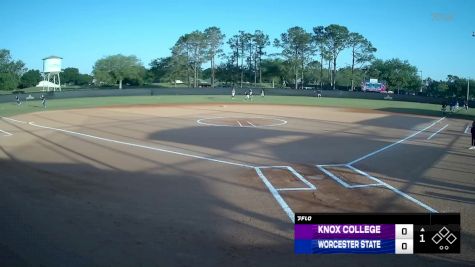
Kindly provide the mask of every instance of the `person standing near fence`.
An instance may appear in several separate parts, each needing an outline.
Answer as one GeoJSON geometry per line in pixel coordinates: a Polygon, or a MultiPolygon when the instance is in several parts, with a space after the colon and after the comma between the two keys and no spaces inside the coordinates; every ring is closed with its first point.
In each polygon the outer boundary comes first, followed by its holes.
{"type": "Polygon", "coordinates": [[[41,98],[40,98],[42,102],[43,108],[46,108],[46,97],[43,95],[41,95],[41,98]]]}
{"type": "Polygon", "coordinates": [[[20,106],[22,103],[19,96],[17,94],[16,99],[17,106],[20,106]]]}

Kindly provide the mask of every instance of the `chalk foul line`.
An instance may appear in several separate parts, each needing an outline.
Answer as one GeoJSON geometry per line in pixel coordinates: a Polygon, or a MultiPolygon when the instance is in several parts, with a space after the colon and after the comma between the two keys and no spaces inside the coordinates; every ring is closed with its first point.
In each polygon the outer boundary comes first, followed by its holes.
{"type": "Polygon", "coordinates": [[[27,124],[27,122],[18,120],[12,118],[4,117],[0,117],[3,119],[19,123],[26,124],[27,124]]]}
{"type": "Polygon", "coordinates": [[[439,212],[426,204],[411,196],[388,184],[377,178],[361,170],[350,165],[348,165],[349,168],[358,173],[372,180],[378,182],[376,183],[381,184],[388,189],[401,196],[415,203],[431,212],[435,213],[439,212]]]}
{"type": "MultiPolygon", "coordinates": [[[[407,140],[427,130],[435,125],[445,119],[445,117],[443,117],[424,128],[398,141],[383,147],[379,149],[361,157],[346,164],[336,164],[320,165],[316,165],[321,171],[336,181],[340,184],[347,188],[355,188],[366,187],[379,186],[381,185],[401,196],[432,212],[437,213],[437,210],[418,200],[394,187],[371,175],[359,169],[352,166],[354,164],[365,159],[370,157],[407,140]],[[375,184],[355,186],[350,185],[329,171],[324,168],[332,166],[345,166],[355,172],[360,174],[378,183],[375,184]]],[[[450,125],[447,124],[432,135],[427,139],[431,138],[444,129],[450,125]]]]}
{"type": "Polygon", "coordinates": [[[57,128],[40,125],[33,122],[29,122],[28,124],[36,127],[62,132],[65,133],[89,138],[108,142],[146,149],[156,151],[173,154],[188,157],[205,160],[220,163],[237,166],[248,168],[255,168],[253,166],[246,164],[236,162],[221,160],[216,159],[202,156],[195,155],[187,153],[169,150],[156,147],[149,146],[143,145],[111,139],[73,131],[57,128]]]}
{"type": "Polygon", "coordinates": [[[444,119],[446,118],[444,117],[442,117],[428,126],[394,143],[388,145],[370,153],[352,161],[347,164],[352,165],[358,162],[370,157],[383,151],[401,143],[423,132],[432,127],[444,119]]]}
{"type": "Polygon", "coordinates": [[[430,140],[431,139],[440,132],[449,126],[449,124],[445,125],[445,126],[441,128],[437,131],[428,137],[427,140],[430,140]]]}
{"type": "MultiPolygon", "coordinates": [[[[350,189],[358,189],[372,187],[383,187],[416,204],[433,213],[437,213],[438,211],[428,205],[413,197],[407,194],[387,183],[357,168],[356,168],[349,164],[345,164],[344,166],[355,172],[377,183],[371,184],[351,185],[347,183],[342,179],[331,172],[321,165],[316,165],[321,171],[340,184],[344,187],[350,189]]],[[[333,165],[323,165],[327,167],[336,166],[341,166],[341,164],[337,164],[333,165]]]]}
{"type": "MultiPolygon", "coordinates": [[[[261,170],[261,168],[268,168],[263,166],[261,167],[256,167],[246,164],[234,162],[215,159],[181,152],[173,151],[165,149],[143,145],[111,139],[73,131],[63,129],[40,125],[33,122],[28,122],[29,125],[41,128],[46,129],[62,132],[67,134],[90,138],[103,141],[125,145],[157,151],[168,153],[210,161],[220,163],[242,167],[254,169],[259,177],[292,222],[294,222],[294,213],[278,191],[265,176],[261,170]]],[[[285,168],[287,169],[309,187],[307,188],[294,188],[291,190],[316,190],[316,187],[308,181],[291,167],[289,166],[279,166],[279,168],[285,168]]],[[[292,189],[282,188],[283,191],[292,189]]]]}
{"type": "Polygon", "coordinates": [[[4,137],[12,136],[13,134],[10,133],[6,131],[2,130],[0,130],[1,134],[2,132],[4,137]]]}

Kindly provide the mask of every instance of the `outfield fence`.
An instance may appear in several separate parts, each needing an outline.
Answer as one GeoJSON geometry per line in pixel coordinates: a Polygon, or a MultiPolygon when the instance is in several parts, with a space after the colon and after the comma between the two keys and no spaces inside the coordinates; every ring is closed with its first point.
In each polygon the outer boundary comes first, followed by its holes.
{"type": "MultiPolygon", "coordinates": [[[[34,99],[39,99],[43,93],[48,99],[59,99],[74,98],[97,97],[124,96],[170,95],[231,95],[231,88],[135,88],[133,89],[84,89],[71,91],[36,93],[18,94],[23,101],[31,95],[34,99]]],[[[316,97],[319,91],[322,97],[348,98],[363,99],[385,100],[392,101],[403,101],[425,103],[440,104],[449,100],[442,98],[428,97],[420,96],[389,94],[344,91],[336,90],[321,90],[323,91],[311,90],[279,89],[265,89],[265,95],[284,96],[301,96],[316,97]]],[[[0,95],[0,103],[15,102],[15,95],[0,95]]],[[[248,88],[236,88],[236,95],[244,95],[248,88]]],[[[253,89],[253,95],[260,95],[261,89],[253,89]]],[[[475,101],[469,101],[469,107],[475,107],[475,101]]]]}

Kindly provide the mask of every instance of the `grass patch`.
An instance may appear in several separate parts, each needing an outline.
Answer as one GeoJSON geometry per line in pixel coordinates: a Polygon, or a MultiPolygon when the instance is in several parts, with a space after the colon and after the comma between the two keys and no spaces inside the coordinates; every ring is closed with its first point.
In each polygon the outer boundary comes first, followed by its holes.
{"type": "MultiPolygon", "coordinates": [[[[408,102],[380,100],[355,99],[341,98],[322,98],[295,96],[267,96],[265,97],[255,96],[252,102],[245,101],[243,96],[238,96],[233,100],[230,96],[210,95],[165,95],[163,96],[95,97],[63,99],[55,99],[47,101],[47,110],[55,110],[81,108],[106,107],[106,106],[123,105],[150,104],[156,105],[165,104],[191,104],[220,103],[257,104],[305,105],[310,106],[338,107],[347,108],[356,108],[377,110],[400,113],[415,114],[441,117],[440,105],[431,104],[408,102]]],[[[41,111],[43,108],[39,100],[25,102],[19,107],[12,99],[12,103],[4,103],[0,104],[0,116],[6,116],[41,111]]],[[[475,120],[475,109],[470,109],[468,112],[461,110],[449,116],[453,117],[472,120],[475,120]]]]}

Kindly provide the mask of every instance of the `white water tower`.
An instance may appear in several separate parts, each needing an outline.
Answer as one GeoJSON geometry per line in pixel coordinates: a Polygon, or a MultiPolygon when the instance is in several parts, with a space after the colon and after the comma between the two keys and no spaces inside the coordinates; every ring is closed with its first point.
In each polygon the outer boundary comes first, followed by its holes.
{"type": "Polygon", "coordinates": [[[61,91],[61,88],[60,77],[62,58],[57,56],[48,56],[50,57],[43,58],[43,75],[44,79],[43,86],[43,91],[45,91],[46,87],[49,92],[51,87],[55,92],[58,88],[58,90],[61,91]]]}

